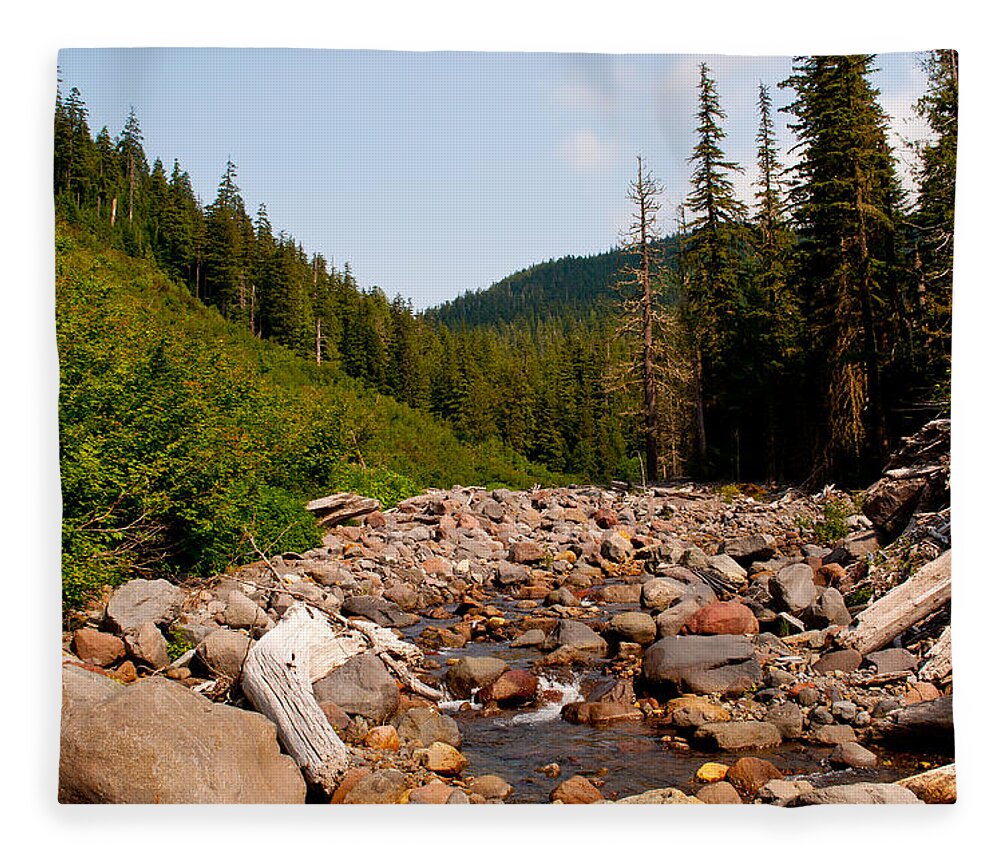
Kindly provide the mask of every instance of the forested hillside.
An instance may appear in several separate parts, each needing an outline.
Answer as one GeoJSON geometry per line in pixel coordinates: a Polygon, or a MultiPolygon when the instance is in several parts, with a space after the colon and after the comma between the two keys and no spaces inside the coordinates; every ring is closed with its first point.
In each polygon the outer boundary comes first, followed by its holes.
{"type": "Polygon", "coordinates": [[[717,480],[865,481],[879,468],[894,440],[949,407],[951,264],[957,116],[957,56],[940,50],[924,57],[930,87],[916,107],[934,131],[930,140],[915,142],[917,195],[907,199],[871,78],[875,56],[797,57],[791,77],[773,84],[789,93],[792,102],[779,114],[772,105],[772,85],[760,84],[754,198],[750,206],[734,194],[734,177],[748,168],[727,158],[726,114],[709,67],[701,67],[689,196],[679,211],[657,222],[656,153],[645,154],[646,174],[623,191],[637,206],[625,250],[543,263],[419,315],[403,300],[356,282],[347,263],[339,268],[271,225],[264,205],[249,215],[240,192],[236,164],[225,163],[214,201],[199,202],[181,164],[148,163],[137,113],[131,110],[116,137],[105,128],[92,136],[83,96],[74,88],[56,104],[54,187],[58,216],[89,232],[98,244],[155,262],[169,277],[252,339],[274,341],[326,373],[335,369],[421,413],[441,419],[468,445],[510,449],[548,469],[590,480],[688,475],[717,480]],[[785,118],[796,137],[793,164],[783,164],[774,129],[785,118]]]}

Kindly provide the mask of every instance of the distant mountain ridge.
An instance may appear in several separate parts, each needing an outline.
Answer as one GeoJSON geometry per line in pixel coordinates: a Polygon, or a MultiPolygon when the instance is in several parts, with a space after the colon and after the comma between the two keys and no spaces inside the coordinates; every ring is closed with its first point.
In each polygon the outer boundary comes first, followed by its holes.
{"type": "MultiPolygon", "coordinates": [[[[455,299],[424,311],[425,318],[442,323],[452,329],[507,324],[521,321],[536,322],[557,318],[578,320],[600,310],[603,301],[613,296],[612,288],[623,262],[621,249],[615,248],[608,251],[588,256],[568,256],[533,265],[508,276],[485,289],[468,291],[455,299]]],[[[666,258],[672,256],[677,246],[676,236],[662,240],[666,258]]]]}

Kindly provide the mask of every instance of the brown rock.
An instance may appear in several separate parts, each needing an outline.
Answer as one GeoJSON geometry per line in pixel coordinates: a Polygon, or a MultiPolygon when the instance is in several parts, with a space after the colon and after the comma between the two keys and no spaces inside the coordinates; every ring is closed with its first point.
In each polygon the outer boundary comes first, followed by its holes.
{"type": "Polygon", "coordinates": [[[811,667],[812,672],[816,674],[828,674],[836,671],[853,672],[859,668],[863,659],[861,653],[853,649],[846,649],[827,653],[818,659],[811,667]]]}
{"type": "Polygon", "coordinates": [[[151,622],[145,622],[124,635],[127,654],[134,660],[157,669],[165,668],[170,662],[167,649],[167,642],[157,626],[151,622]]]}
{"type": "Polygon", "coordinates": [[[125,656],[125,647],[123,641],[117,636],[87,628],[82,628],[75,631],[72,641],[72,648],[81,661],[90,665],[106,667],[125,656]]]}
{"type": "Polygon", "coordinates": [[[818,744],[831,745],[835,746],[856,741],[856,734],[852,726],[837,724],[820,726],[815,732],[815,739],[818,744]]]}
{"type": "Polygon", "coordinates": [[[472,779],[468,784],[470,791],[481,796],[487,800],[504,800],[514,792],[513,786],[497,775],[483,775],[472,779]]]}
{"type": "Polygon", "coordinates": [[[954,763],[899,780],[896,784],[911,791],[922,801],[929,804],[951,804],[957,801],[956,773],[954,763]]]}
{"type": "Polygon", "coordinates": [[[829,758],[830,763],[835,767],[854,768],[872,768],[878,765],[878,756],[855,742],[841,743],[834,749],[829,758]]]}
{"type": "Polygon", "coordinates": [[[695,797],[703,803],[710,804],[741,804],[744,802],[735,787],[727,782],[717,782],[706,786],[701,789],[696,793],[695,797]]]}
{"type": "Polygon", "coordinates": [[[760,631],[758,621],[749,607],[738,601],[715,601],[703,607],[687,620],[682,631],[692,634],[706,635],[721,634],[756,634],[760,631]]]}
{"type": "Polygon", "coordinates": [[[580,804],[601,803],[604,798],[600,791],[588,780],[578,775],[565,780],[554,788],[550,794],[550,801],[567,804],[580,804]]]}
{"type": "Polygon", "coordinates": [[[847,572],[840,564],[834,563],[828,563],[820,566],[814,573],[814,582],[817,586],[826,587],[836,587],[847,579],[847,572]]]}
{"type": "Polygon", "coordinates": [[[458,750],[446,743],[435,741],[426,749],[418,750],[416,755],[418,762],[433,772],[445,775],[458,776],[469,762],[458,750]]]}
{"type": "Polygon", "coordinates": [[[743,798],[752,799],[760,788],[772,779],[781,779],[783,774],[769,761],[754,757],[745,757],[737,760],[737,762],[729,768],[726,778],[740,794],[743,798]]]}
{"type": "Polygon", "coordinates": [[[378,726],[370,730],[364,738],[364,742],[365,746],[375,749],[383,749],[393,751],[399,750],[400,746],[400,739],[395,727],[387,725],[385,726],[378,726]]]}
{"type": "Polygon", "coordinates": [[[919,681],[908,687],[904,694],[904,704],[915,704],[921,702],[931,701],[940,697],[941,693],[934,685],[928,682],[919,681]]]}
{"type": "Polygon", "coordinates": [[[511,544],[509,554],[509,560],[517,564],[532,564],[541,561],[544,557],[544,552],[540,546],[534,541],[524,541],[511,544]]]}
{"type": "Polygon", "coordinates": [[[414,804],[447,804],[453,792],[458,791],[455,787],[447,785],[439,780],[435,780],[412,790],[408,794],[408,802],[414,804]]]}
{"type": "Polygon", "coordinates": [[[406,789],[406,778],[399,770],[380,770],[358,769],[360,774],[352,777],[353,771],[349,771],[334,794],[331,803],[355,804],[394,804],[400,802],[406,789]]]}
{"type": "Polygon", "coordinates": [[[479,690],[476,694],[476,700],[484,704],[495,702],[501,705],[512,706],[520,705],[532,701],[537,693],[538,683],[537,677],[525,670],[518,669],[505,671],[499,678],[479,690]]]}
{"type": "Polygon", "coordinates": [[[352,719],[340,706],[333,702],[321,702],[319,704],[329,722],[335,729],[344,730],[352,724],[352,719]]]}

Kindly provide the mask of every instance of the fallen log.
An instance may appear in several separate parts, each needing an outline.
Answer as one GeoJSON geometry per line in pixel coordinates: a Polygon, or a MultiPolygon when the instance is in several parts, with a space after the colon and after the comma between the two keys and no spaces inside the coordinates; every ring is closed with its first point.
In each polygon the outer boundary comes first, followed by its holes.
{"type": "Polygon", "coordinates": [[[381,505],[378,500],[359,496],[355,494],[345,492],[313,500],[306,504],[306,510],[317,516],[319,525],[327,527],[379,510],[381,505]]]}
{"type": "Polygon", "coordinates": [[[880,649],[906,630],[946,604],[951,599],[951,551],[949,550],[926,564],[905,582],[893,589],[857,616],[853,624],[836,638],[844,648],[853,648],[864,655],[880,649]]]}
{"type": "Polygon", "coordinates": [[[368,644],[358,635],[337,635],[321,612],[302,604],[297,604],[287,610],[279,624],[257,641],[248,653],[241,677],[241,686],[255,708],[275,723],[282,745],[300,767],[307,780],[332,794],[349,764],[348,750],[335,731],[313,695],[312,684],[366,649],[368,644]]]}
{"type": "Polygon", "coordinates": [[[932,682],[941,682],[952,675],[951,625],[945,628],[940,638],[930,649],[927,654],[927,658],[918,671],[918,677],[922,680],[932,682]]]}

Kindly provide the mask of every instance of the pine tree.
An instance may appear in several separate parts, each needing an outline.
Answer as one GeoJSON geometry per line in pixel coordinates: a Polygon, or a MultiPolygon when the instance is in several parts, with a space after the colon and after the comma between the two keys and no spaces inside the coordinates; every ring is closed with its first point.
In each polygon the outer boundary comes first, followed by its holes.
{"type": "Polygon", "coordinates": [[[134,109],[130,106],[125,125],[118,139],[117,146],[120,157],[128,194],[128,220],[132,224],[134,217],[136,197],[148,172],[148,167],[142,144],[143,138],[138,118],[134,109]]]}
{"type": "Polygon", "coordinates": [[[795,168],[791,198],[799,234],[798,271],[810,321],[815,371],[826,398],[812,477],[813,481],[850,471],[863,473],[884,461],[888,446],[887,401],[882,381],[888,360],[889,312],[894,304],[894,220],[899,191],[886,132],[887,119],[877,102],[877,91],[869,81],[874,58],[870,55],[796,57],[792,76],[780,85],[794,90],[796,98],[786,110],[797,119],[791,126],[798,137],[801,156],[795,168]]]}

